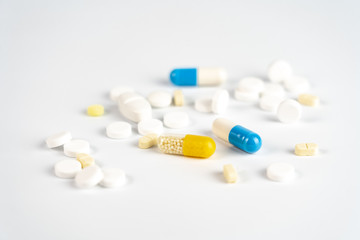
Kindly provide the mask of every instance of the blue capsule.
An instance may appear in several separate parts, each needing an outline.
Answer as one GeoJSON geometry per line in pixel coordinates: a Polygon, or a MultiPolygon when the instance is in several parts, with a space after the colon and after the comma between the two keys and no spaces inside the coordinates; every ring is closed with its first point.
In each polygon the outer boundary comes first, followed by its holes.
{"type": "Polygon", "coordinates": [[[174,84],[180,86],[205,86],[218,85],[225,81],[227,77],[226,71],[221,68],[184,68],[180,69],[174,69],[170,74],[170,81],[174,84]]]}
{"type": "Polygon", "coordinates": [[[170,79],[173,84],[180,86],[196,86],[197,84],[197,69],[195,68],[189,68],[185,69],[174,69],[170,74],[170,79]]]}
{"type": "Polygon", "coordinates": [[[215,135],[228,142],[239,148],[244,151],[250,153],[255,153],[260,149],[262,145],[262,141],[259,135],[239,125],[236,125],[230,121],[226,119],[222,118],[218,118],[213,122],[212,129],[215,135]]]}

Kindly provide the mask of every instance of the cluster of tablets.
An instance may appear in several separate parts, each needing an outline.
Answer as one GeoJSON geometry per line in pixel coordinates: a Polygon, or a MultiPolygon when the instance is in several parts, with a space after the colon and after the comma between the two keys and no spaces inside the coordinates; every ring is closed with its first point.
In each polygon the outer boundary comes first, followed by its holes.
{"type": "Polygon", "coordinates": [[[124,186],[126,182],[126,176],[123,170],[116,168],[100,168],[95,162],[93,158],[89,155],[90,151],[90,145],[88,141],[77,139],[72,139],[71,132],[65,131],[51,136],[46,139],[47,148],[54,148],[63,146],[64,154],[68,157],[76,159],[65,159],[57,162],[54,167],[55,175],[60,178],[71,179],[75,179],[75,185],[80,188],[88,188],[93,187],[99,184],[104,187],[109,188],[124,186]]]}
{"type": "MultiPolygon", "coordinates": [[[[136,93],[129,87],[122,86],[111,89],[110,98],[118,104],[119,110],[124,117],[138,124],[138,133],[144,136],[139,139],[139,148],[149,148],[157,144],[160,152],[199,158],[209,158],[215,151],[216,145],[212,137],[187,134],[182,135],[174,134],[164,134],[164,125],[171,129],[177,129],[184,128],[189,125],[189,115],[183,111],[172,111],[164,114],[163,121],[152,118],[152,108],[160,108],[169,107],[172,103],[176,106],[182,106],[186,103],[181,89],[175,90],[172,94],[165,91],[153,91],[146,98],[136,93]]],[[[316,106],[319,101],[317,96],[307,94],[309,87],[307,79],[294,75],[291,65],[281,59],[271,63],[268,69],[268,77],[271,83],[265,83],[262,79],[254,77],[248,77],[241,79],[235,90],[234,96],[238,101],[253,102],[258,101],[261,109],[268,111],[276,112],[279,120],[285,123],[294,123],[301,117],[301,104],[309,106],[316,106]],[[289,98],[285,100],[285,89],[292,93],[299,94],[297,101],[289,98]]],[[[81,140],[72,140],[68,132],[48,138],[47,142],[49,147],[64,145],[64,152],[66,156],[78,158],[75,160],[65,160],[55,165],[55,174],[60,177],[75,177],[75,182],[78,187],[91,187],[99,183],[105,187],[123,185],[126,179],[124,172],[118,169],[101,169],[95,165],[88,154],[90,148],[88,142],[81,140]]],[[[262,147],[262,141],[259,135],[227,119],[219,118],[212,123],[212,132],[221,139],[248,153],[255,153],[262,147]]],[[[226,80],[226,71],[221,68],[189,68],[187,69],[175,69],[170,74],[170,81],[174,84],[180,86],[190,86],[219,85],[226,80]]],[[[196,99],[194,106],[197,111],[220,114],[225,112],[229,103],[230,95],[226,89],[219,89],[210,97],[196,99]]],[[[267,169],[267,177],[274,181],[288,181],[295,178],[295,169],[291,164],[279,162],[270,165],[267,169]]],[[[118,139],[129,137],[132,132],[131,125],[123,120],[109,124],[106,128],[106,133],[109,138],[118,139]]],[[[312,156],[318,152],[318,146],[313,143],[296,144],[295,154],[301,156],[312,156]]],[[[238,178],[237,170],[230,164],[226,164],[222,170],[227,183],[236,183],[238,178]]],[[[100,116],[104,114],[104,108],[100,105],[90,105],[87,110],[88,116],[100,116]]]]}

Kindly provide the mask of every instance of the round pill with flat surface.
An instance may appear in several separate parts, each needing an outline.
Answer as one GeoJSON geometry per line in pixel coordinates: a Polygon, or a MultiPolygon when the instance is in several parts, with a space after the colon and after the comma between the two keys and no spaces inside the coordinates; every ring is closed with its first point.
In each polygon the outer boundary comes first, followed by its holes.
{"type": "Polygon", "coordinates": [[[293,71],[291,65],[287,62],[283,60],[276,60],[269,65],[267,73],[268,77],[271,80],[269,81],[280,83],[278,82],[283,82],[289,79],[293,75],[293,71]]]}
{"type": "Polygon", "coordinates": [[[124,86],[120,86],[113,88],[110,92],[110,98],[112,101],[117,103],[118,97],[124,93],[129,92],[134,92],[133,88],[124,86]]]}
{"type": "Polygon", "coordinates": [[[109,138],[117,139],[126,138],[130,136],[132,132],[131,126],[129,123],[121,121],[117,121],[119,122],[114,122],[110,124],[106,127],[106,133],[109,138]]]}
{"type": "Polygon", "coordinates": [[[244,91],[237,89],[236,88],[234,95],[235,99],[240,101],[247,102],[256,102],[259,98],[259,93],[257,92],[248,91],[244,91]]]}
{"type": "Polygon", "coordinates": [[[152,107],[161,108],[170,106],[172,101],[172,95],[169,93],[165,91],[155,91],[151,93],[150,93],[148,97],[148,100],[152,107]]]}
{"type": "Polygon", "coordinates": [[[195,110],[200,111],[198,112],[208,113],[212,111],[212,99],[208,97],[203,97],[195,100],[195,110]]]}
{"type": "Polygon", "coordinates": [[[102,105],[96,104],[94,105],[92,105],[87,108],[87,112],[89,116],[97,117],[98,116],[102,116],[104,113],[104,107],[102,105]]]}
{"type": "Polygon", "coordinates": [[[211,109],[212,107],[212,112],[219,114],[224,113],[226,110],[228,106],[229,100],[229,95],[228,91],[223,89],[220,89],[216,91],[212,98],[212,102],[211,109]]]}
{"type": "Polygon", "coordinates": [[[292,77],[286,81],[285,82],[285,88],[290,92],[299,94],[300,93],[304,93],[308,91],[310,87],[308,79],[298,76],[294,76],[292,77]]]}
{"type": "Polygon", "coordinates": [[[265,95],[260,98],[260,100],[259,105],[261,109],[266,110],[264,111],[276,112],[277,109],[279,105],[283,100],[284,99],[276,96],[266,95],[265,95]]]}
{"type": "Polygon", "coordinates": [[[164,125],[169,128],[174,128],[174,129],[178,128],[182,128],[188,126],[189,124],[189,117],[187,113],[185,112],[169,112],[164,115],[164,125]]]}
{"type": "Polygon", "coordinates": [[[126,176],[124,171],[118,168],[102,168],[102,171],[104,175],[104,177],[100,183],[101,186],[108,188],[120,187],[125,185],[126,183],[126,176]]]}
{"type": "Polygon", "coordinates": [[[104,176],[104,175],[101,169],[96,165],[92,165],[92,166],[87,167],[82,170],[76,174],[75,179],[75,183],[77,187],[82,188],[88,188],[96,186],[99,183],[103,180],[104,176]]]}
{"type": "Polygon", "coordinates": [[[144,135],[151,134],[149,133],[154,133],[160,135],[163,131],[163,122],[157,119],[148,119],[146,120],[142,120],[142,121],[138,123],[138,130],[139,134],[144,135]]]}
{"type": "Polygon", "coordinates": [[[69,159],[64,159],[66,160],[62,160],[56,163],[54,167],[54,171],[56,176],[62,178],[74,178],[76,174],[80,171],[81,171],[82,167],[80,162],[75,160],[69,159]]]}
{"type": "Polygon", "coordinates": [[[282,162],[276,162],[278,163],[273,163],[267,167],[266,174],[269,179],[273,181],[282,182],[288,182],[294,180],[295,176],[296,176],[295,172],[295,168],[290,164],[282,162]]]}
{"type": "Polygon", "coordinates": [[[284,123],[294,123],[300,119],[302,111],[301,105],[296,101],[291,99],[288,99],[281,102],[277,110],[277,116],[280,121],[284,123]]]}
{"type": "Polygon", "coordinates": [[[84,140],[72,140],[64,144],[64,154],[69,157],[76,157],[76,154],[79,153],[85,153],[89,154],[90,152],[90,143],[84,140]]]}
{"type": "Polygon", "coordinates": [[[46,143],[48,148],[53,148],[61,146],[68,142],[72,139],[72,136],[70,132],[68,131],[64,131],[51,136],[46,139],[46,143]]]}
{"type": "Polygon", "coordinates": [[[246,78],[241,79],[238,84],[237,87],[238,90],[245,92],[255,92],[259,93],[263,91],[265,86],[264,82],[262,79],[254,77],[244,77],[246,78]]]}

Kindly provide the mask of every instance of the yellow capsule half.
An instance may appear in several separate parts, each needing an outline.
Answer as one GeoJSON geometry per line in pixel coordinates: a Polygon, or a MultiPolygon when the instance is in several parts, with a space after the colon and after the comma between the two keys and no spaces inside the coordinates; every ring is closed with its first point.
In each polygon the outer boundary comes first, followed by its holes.
{"type": "Polygon", "coordinates": [[[184,138],[183,143],[183,147],[182,151],[184,156],[202,158],[209,158],[215,152],[216,146],[215,142],[214,141],[211,137],[206,136],[190,135],[186,135],[184,138]]]}

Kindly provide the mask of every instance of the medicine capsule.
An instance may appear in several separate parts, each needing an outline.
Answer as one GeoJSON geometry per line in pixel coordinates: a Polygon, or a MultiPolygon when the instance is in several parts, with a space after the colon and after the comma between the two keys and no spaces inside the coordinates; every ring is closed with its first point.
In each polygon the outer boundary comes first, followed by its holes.
{"type": "Polygon", "coordinates": [[[213,122],[212,129],[213,133],[220,138],[230,143],[244,151],[250,153],[255,153],[260,149],[262,145],[262,141],[259,135],[239,125],[236,125],[230,121],[226,119],[222,118],[218,118],[213,122]]]}
{"type": "Polygon", "coordinates": [[[173,84],[180,86],[201,86],[218,85],[226,81],[227,75],[226,71],[222,68],[185,68],[181,69],[174,69],[170,74],[170,79],[173,84]]]}
{"type": "Polygon", "coordinates": [[[200,158],[207,158],[211,156],[215,151],[216,145],[213,139],[209,137],[205,136],[189,135],[162,135],[158,137],[157,144],[161,152],[169,154],[184,155],[184,156],[200,158]]]}

